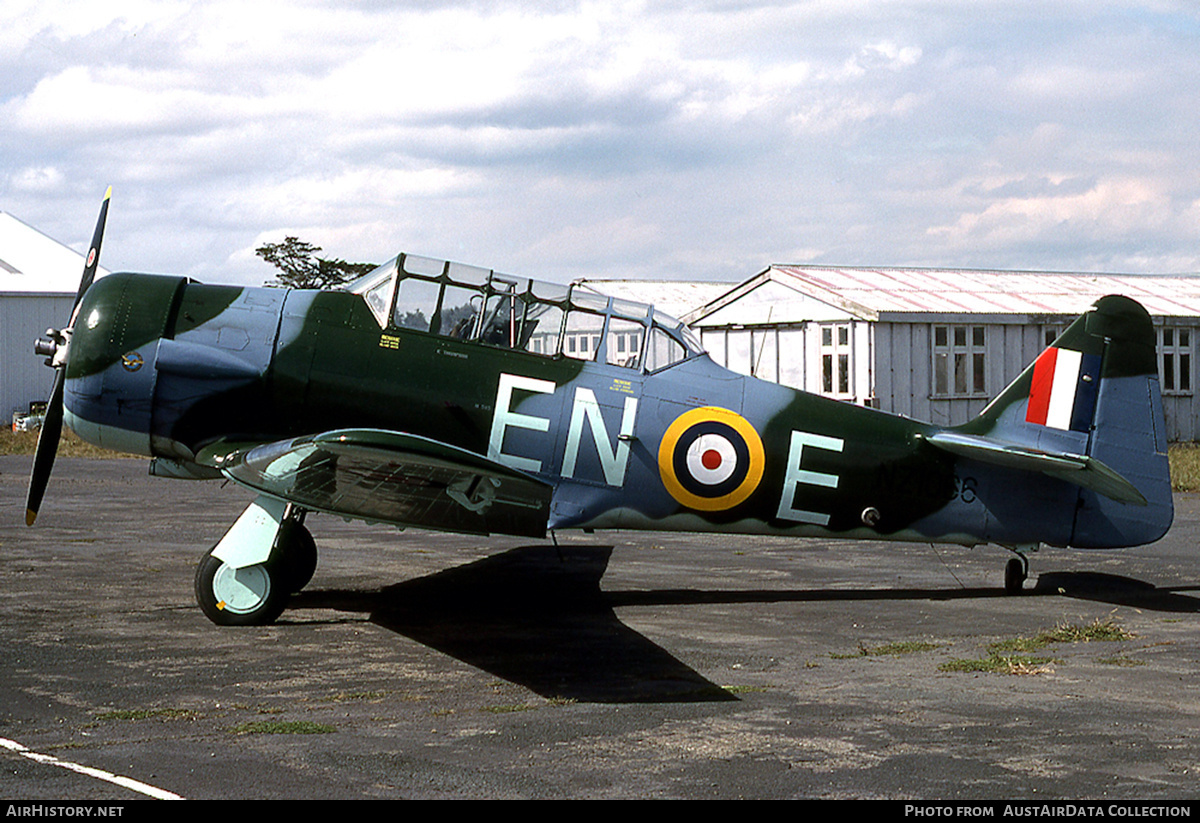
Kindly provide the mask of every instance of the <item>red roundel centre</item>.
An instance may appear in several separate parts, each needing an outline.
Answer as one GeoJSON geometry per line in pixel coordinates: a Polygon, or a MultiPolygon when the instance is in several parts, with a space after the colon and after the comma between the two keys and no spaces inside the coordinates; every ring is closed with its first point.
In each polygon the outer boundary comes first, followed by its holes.
{"type": "Polygon", "coordinates": [[[716,469],[722,464],[722,456],[716,449],[707,449],[702,455],[701,462],[704,468],[711,471],[716,469]]]}

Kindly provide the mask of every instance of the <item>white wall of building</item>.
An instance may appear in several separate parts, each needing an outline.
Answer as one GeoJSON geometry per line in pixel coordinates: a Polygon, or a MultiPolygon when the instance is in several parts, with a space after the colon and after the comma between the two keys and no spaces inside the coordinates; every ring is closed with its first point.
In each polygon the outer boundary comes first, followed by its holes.
{"type": "Polygon", "coordinates": [[[68,321],[75,295],[0,294],[0,414],[4,414],[0,424],[7,426],[11,423],[11,415],[14,410],[27,411],[29,401],[46,400],[52,389],[54,372],[43,364],[45,359],[34,354],[33,347],[35,341],[47,328],[63,326],[68,321]]]}

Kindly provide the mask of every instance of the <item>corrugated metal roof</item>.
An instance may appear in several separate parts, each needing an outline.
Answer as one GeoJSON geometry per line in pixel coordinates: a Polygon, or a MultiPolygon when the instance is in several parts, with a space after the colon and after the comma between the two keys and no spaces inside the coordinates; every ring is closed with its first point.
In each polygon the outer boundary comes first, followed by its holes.
{"type": "Polygon", "coordinates": [[[715,299],[736,286],[737,282],[683,281],[663,281],[620,279],[588,279],[581,282],[604,295],[652,305],[657,309],[676,318],[715,299]]]}
{"type": "Polygon", "coordinates": [[[1102,295],[1121,294],[1140,301],[1153,316],[1200,316],[1200,275],[1149,275],[902,268],[873,268],[793,265],[775,265],[762,274],[806,294],[838,300],[839,305],[858,308],[870,314],[899,313],[1048,314],[1078,314],[1102,295]]]}
{"type": "MultiPolygon", "coordinates": [[[[0,212],[0,293],[34,293],[73,294],[77,291],[84,264],[84,257],[67,246],[45,235],[5,212],[0,212]]],[[[107,270],[100,268],[96,276],[107,274],[107,270]]]]}

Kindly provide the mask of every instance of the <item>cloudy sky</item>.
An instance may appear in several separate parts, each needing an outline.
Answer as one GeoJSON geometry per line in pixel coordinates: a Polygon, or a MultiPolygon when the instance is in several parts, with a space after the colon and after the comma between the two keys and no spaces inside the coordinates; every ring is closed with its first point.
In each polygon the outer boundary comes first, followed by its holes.
{"type": "Polygon", "coordinates": [[[742,279],[775,262],[1150,272],[1200,271],[1200,8],[1193,2],[889,0],[567,2],[320,0],[281,2],[134,0],[0,0],[0,208],[79,249],[85,244],[106,185],[115,191],[102,262],[110,268],[181,273],[211,282],[259,282],[273,274],[253,248],[293,233],[344,260],[381,261],[401,249],[558,281],[582,276],[742,279]]]}

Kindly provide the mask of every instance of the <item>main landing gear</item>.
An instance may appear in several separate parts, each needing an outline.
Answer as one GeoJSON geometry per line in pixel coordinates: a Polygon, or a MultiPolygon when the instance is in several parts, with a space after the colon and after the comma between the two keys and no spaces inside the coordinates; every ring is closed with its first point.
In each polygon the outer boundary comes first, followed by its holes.
{"type": "Polygon", "coordinates": [[[317,552],[315,542],[303,522],[306,511],[272,498],[260,497],[248,508],[217,545],[203,556],[197,568],[195,580],[196,599],[202,611],[214,624],[231,626],[266,625],[275,621],[282,612],[290,595],[301,590],[311,579],[317,566],[317,552]]]}

